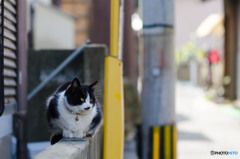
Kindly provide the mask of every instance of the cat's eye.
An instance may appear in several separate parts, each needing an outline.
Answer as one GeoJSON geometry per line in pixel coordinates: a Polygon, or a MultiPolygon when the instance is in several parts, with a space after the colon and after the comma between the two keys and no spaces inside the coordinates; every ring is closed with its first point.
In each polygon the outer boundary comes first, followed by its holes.
{"type": "Polygon", "coordinates": [[[84,102],[84,98],[80,98],[81,101],[84,102]]]}
{"type": "Polygon", "coordinates": [[[93,99],[90,99],[90,102],[93,102],[93,99]]]}

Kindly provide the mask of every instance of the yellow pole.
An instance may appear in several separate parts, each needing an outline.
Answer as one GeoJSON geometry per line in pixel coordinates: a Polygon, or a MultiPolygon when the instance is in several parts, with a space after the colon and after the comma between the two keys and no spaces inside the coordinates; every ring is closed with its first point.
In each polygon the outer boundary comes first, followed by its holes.
{"type": "Polygon", "coordinates": [[[160,153],[159,148],[160,150],[160,127],[154,127],[153,130],[153,158],[151,159],[159,159],[160,153]]]}
{"type": "Polygon", "coordinates": [[[171,138],[173,134],[171,134],[171,129],[170,125],[166,126],[164,128],[164,134],[165,132],[164,136],[165,136],[164,140],[165,158],[163,159],[171,159],[171,138]]]}
{"type": "Polygon", "coordinates": [[[114,57],[118,57],[118,50],[119,34],[119,0],[111,0],[111,8],[110,25],[110,55],[114,57]]]}
{"type": "Polygon", "coordinates": [[[124,115],[123,94],[123,90],[122,67],[122,61],[118,59],[119,53],[118,54],[119,28],[119,0],[111,0],[111,29],[110,34],[111,32],[110,39],[110,56],[106,57],[105,62],[105,82],[104,87],[105,85],[104,92],[104,124],[103,155],[103,159],[123,159],[124,135],[124,115]]]}
{"type": "Polygon", "coordinates": [[[152,140],[151,138],[152,144],[151,142],[152,146],[151,152],[152,158],[150,159],[176,159],[177,133],[175,124],[171,124],[173,125],[157,126],[153,126],[155,127],[151,128],[152,132],[152,140]]]}

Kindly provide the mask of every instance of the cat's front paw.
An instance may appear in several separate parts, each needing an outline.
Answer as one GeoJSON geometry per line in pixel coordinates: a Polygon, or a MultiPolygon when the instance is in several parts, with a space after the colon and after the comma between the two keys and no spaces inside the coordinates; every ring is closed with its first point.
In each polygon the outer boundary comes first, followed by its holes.
{"type": "Polygon", "coordinates": [[[86,137],[93,137],[95,132],[96,131],[90,130],[92,131],[88,131],[86,134],[86,137]]]}
{"type": "Polygon", "coordinates": [[[74,133],[70,131],[64,130],[63,131],[63,137],[66,138],[73,138],[74,137],[74,133]]]}
{"type": "Polygon", "coordinates": [[[83,138],[87,135],[83,132],[75,132],[74,134],[74,138],[83,138]]]}

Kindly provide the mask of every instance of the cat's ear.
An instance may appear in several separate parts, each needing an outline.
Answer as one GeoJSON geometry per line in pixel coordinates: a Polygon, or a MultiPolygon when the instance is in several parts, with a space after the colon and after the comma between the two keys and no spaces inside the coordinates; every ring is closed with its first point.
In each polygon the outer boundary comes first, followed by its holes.
{"type": "Polygon", "coordinates": [[[72,87],[74,88],[81,87],[81,85],[78,78],[74,78],[71,84],[72,87]]]}
{"type": "Polygon", "coordinates": [[[89,87],[91,90],[95,90],[96,86],[97,86],[98,80],[89,85],[89,87]]]}

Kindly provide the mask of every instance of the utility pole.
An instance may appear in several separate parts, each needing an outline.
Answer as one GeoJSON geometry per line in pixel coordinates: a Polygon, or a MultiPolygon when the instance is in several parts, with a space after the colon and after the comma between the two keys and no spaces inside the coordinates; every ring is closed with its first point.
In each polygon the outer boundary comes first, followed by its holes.
{"type": "Polygon", "coordinates": [[[174,0],[148,0],[146,1],[142,0],[140,5],[141,5],[143,24],[143,60],[144,70],[141,99],[142,107],[142,123],[143,121],[142,130],[142,159],[176,159],[176,139],[175,116],[175,69],[174,42],[174,0]]]}
{"type": "Polygon", "coordinates": [[[237,17],[238,19],[238,7],[239,1],[231,0],[224,0],[225,23],[224,50],[224,77],[229,79],[229,82],[225,82],[224,84],[225,92],[224,96],[228,99],[233,100],[235,100],[237,96],[236,92],[237,84],[236,72],[237,64],[236,58],[237,58],[238,47],[237,36],[238,22],[237,17]]]}

